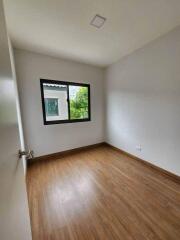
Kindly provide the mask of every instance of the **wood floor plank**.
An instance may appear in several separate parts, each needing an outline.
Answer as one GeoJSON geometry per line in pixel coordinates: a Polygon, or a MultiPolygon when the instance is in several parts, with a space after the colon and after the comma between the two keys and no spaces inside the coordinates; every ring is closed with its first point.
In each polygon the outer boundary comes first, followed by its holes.
{"type": "Polygon", "coordinates": [[[33,163],[28,167],[27,178],[27,185],[33,240],[122,240],[180,240],[180,185],[167,176],[161,174],[157,171],[107,146],[100,146],[95,148],[64,156],[59,159],[50,159],[33,163]]]}

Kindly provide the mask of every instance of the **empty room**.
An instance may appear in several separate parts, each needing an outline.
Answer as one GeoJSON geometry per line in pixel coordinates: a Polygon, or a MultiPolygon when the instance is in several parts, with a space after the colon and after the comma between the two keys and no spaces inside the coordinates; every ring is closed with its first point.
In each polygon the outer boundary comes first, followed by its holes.
{"type": "Polygon", "coordinates": [[[180,240],[180,0],[175,0],[0,0],[0,240],[180,240]]]}

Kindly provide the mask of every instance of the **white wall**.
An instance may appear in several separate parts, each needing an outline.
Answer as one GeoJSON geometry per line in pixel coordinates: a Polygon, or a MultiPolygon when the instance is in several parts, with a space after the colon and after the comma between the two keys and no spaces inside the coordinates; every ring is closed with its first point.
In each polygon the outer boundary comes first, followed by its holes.
{"type": "Polygon", "coordinates": [[[106,113],[106,140],[111,144],[171,172],[180,175],[180,85],[180,27],[160,38],[109,67],[106,72],[106,102],[107,106],[106,113]],[[135,150],[138,145],[142,145],[142,151],[135,150]]]}
{"type": "Polygon", "coordinates": [[[83,64],[54,58],[43,55],[21,50],[15,50],[15,58],[19,91],[22,111],[22,115],[25,135],[25,140],[28,148],[34,150],[35,156],[39,156],[52,153],[74,148],[97,143],[104,141],[104,112],[103,79],[103,69],[83,64]],[[90,83],[91,91],[91,112],[92,120],[89,122],[71,123],[54,125],[43,125],[43,120],[39,78],[88,83],[90,83]]]}

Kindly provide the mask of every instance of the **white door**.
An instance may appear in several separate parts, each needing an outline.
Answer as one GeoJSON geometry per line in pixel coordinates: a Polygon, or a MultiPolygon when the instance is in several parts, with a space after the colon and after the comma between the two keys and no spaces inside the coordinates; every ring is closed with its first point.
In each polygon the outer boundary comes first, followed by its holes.
{"type": "Polygon", "coordinates": [[[17,103],[16,84],[13,76],[10,55],[11,50],[8,43],[8,39],[6,29],[2,0],[0,0],[0,240],[31,240],[31,235],[28,206],[24,170],[22,160],[18,160],[18,151],[20,148],[20,139],[18,126],[17,109],[16,105],[17,103]]]}

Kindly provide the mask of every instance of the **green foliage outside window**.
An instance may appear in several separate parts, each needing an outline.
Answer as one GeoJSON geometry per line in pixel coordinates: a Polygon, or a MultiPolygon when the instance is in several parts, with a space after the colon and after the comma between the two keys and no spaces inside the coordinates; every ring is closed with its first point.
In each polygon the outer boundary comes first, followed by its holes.
{"type": "Polygon", "coordinates": [[[88,118],[88,88],[86,87],[79,87],[78,91],[77,91],[75,96],[74,98],[70,98],[70,119],[83,119],[88,118]]]}

